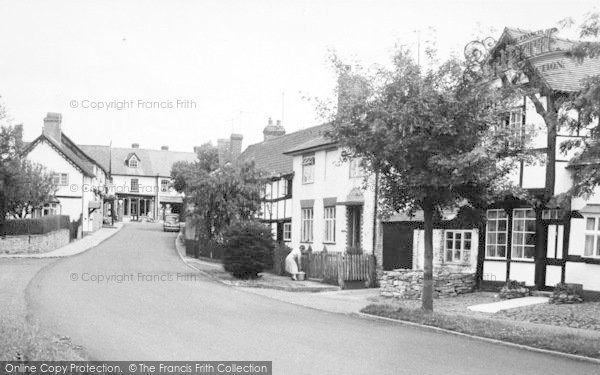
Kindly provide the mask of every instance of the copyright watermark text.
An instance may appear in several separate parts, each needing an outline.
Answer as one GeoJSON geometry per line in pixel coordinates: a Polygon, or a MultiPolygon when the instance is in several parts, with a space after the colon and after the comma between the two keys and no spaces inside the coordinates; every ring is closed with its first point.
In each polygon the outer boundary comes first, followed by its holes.
{"type": "Polygon", "coordinates": [[[102,111],[144,110],[157,110],[174,109],[183,110],[198,109],[199,107],[196,101],[190,99],[178,98],[179,99],[167,100],[156,100],[134,99],[110,100],[86,99],[73,99],[69,101],[69,108],[102,111]]]}
{"type": "Polygon", "coordinates": [[[69,279],[74,282],[86,282],[100,284],[112,284],[135,283],[171,282],[196,282],[202,280],[201,275],[190,273],[145,273],[100,273],[78,272],[73,272],[69,274],[69,279]]]}

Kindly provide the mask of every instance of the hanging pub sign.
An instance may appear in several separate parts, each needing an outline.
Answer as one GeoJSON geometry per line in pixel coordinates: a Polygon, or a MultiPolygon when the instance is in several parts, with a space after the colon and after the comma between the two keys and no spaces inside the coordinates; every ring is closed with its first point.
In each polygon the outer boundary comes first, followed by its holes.
{"type": "Polygon", "coordinates": [[[524,57],[533,57],[544,53],[553,51],[554,40],[553,35],[558,31],[557,27],[544,30],[540,30],[524,34],[514,39],[514,45],[518,47],[524,57]]]}

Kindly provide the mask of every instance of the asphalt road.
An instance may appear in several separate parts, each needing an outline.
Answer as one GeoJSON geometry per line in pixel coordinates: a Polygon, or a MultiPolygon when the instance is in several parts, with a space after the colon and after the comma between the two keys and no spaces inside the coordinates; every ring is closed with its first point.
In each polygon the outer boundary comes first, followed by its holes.
{"type": "Polygon", "coordinates": [[[70,336],[75,344],[83,345],[95,360],[273,360],[273,374],[544,374],[600,374],[600,367],[589,363],[561,358],[426,330],[301,307],[225,286],[203,278],[182,264],[174,249],[175,234],[162,232],[157,224],[129,224],[120,232],[96,248],[82,254],[52,263],[39,272],[29,285],[27,292],[30,309],[46,328],[70,336]],[[97,282],[90,279],[102,277],[113,279],[97,282]]]}

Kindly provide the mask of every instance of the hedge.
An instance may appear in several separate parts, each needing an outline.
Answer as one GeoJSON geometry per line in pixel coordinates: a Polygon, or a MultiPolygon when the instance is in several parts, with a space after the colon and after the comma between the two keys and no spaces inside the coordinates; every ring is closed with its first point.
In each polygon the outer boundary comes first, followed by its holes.
{"type": "Polygon", "coordinates": [[[70,220],[68,215],[49,215],[43,217],[32,219],[24,219],[6,220],[3,225],[0,226],[0,235],[28,235],[43,234],[61,229],[70,229],[70,220]]]}

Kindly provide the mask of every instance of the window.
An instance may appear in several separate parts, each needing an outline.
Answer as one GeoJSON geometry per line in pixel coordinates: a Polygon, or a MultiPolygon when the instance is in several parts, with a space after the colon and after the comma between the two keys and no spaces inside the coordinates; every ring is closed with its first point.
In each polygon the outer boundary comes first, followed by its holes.
{"type": "Polygon", "coordinates": [[[512,235],[512,246],[511,257],[512,259],[531,260],[534,258],[535,250],[535,213],[533,209],[515,209],[513,212],[512,235]]]}
{"type": "Polygon", "coordinates": [[[330,207],[324,207],[324,223],[325,225],[324,242],[329,243],[335,243],[336,219],[336,206],[330,207]]]}
{"type": "Polygon", "coordinates": [[[520,108],[515,108],[510,111],[509,116],[507,123],[507,129],[509,132],[509,144],[516,145],[520,144],[522,142],[525,131],[525,127],[523,115],[523,107],[518,107],[520,108]]]}
{"type": "Polygon", "coordinates": [[[131,183],[130,184],[132,193],[133,192],[138,192],[139,190],[139,180],[137,179],[131,179],[131,183]]]}
{"type": "Polygon", "coordinates": [[[600,217],[585,217],[586,224],[585,231],[585,239],[584,256],[589,257],[600,257],[600,217]]]}
{"type": "Polygon", "coordinates": [[[314,177],[315,159],[314,155],[310,156],[307,156],[303,157],[302,164],[302,183],[305,184],[313,183],[314,181],[314,177]]]}
{"type": "Polygon", "coordinates": [[[42,216],[53,215],[58,215],[61,213],[60,210],[60,204],[58,203],[51,203],[44,205],[42,212],[42,216]]]}
{"type": "Polygon", "coordinates": [[[506,258],[507,240],[507,234],[508,218],[506,212],[502,209],[493,209],[487,211],[486,238],[486,257],[491,258],[506,258]]]}
{"type": "Polygon", "coordinates": [[[165,179],[161,180],[161,192],[167,192],[168,190],[169,184],[169,180],[163,180],[165,179]]]}
{"type": "Polygon", "coordinates": [[[60,186],[64,186],[68,185],[68,174],[66,173],[55,173],[53,174],[52,175],[52,183],[55,185],[60,186]]]}
{"type": "Polygon", "coordinates": [[[453,263],[469,262],[471,251],[472,231],[450,230],[445,231],[445,243],[444,247],[445,253],[445,261],[453,263]]]}
{"type": "Polygon", "coordinates": [[[136,157],[134,156],[133,156],[129,159],[128,164],[128,166],[131,168],[138,168],[138,161],[136,157]]]}
{"type": "Polygon", "coordinates": [[[313,208],[304,208],[301,212],[301,242],[313,242],[313,216],[314,218],[313,208]]]}
{"type": "Polygon", "coordinates": [[[292,196],[292,178],[286,178],[286,179],[282,181],[283,188],[282,195],[282,196],[287,198],[292,196]]]}
{"type": "Polygon", "coordinates": [[[283,240],[286,241],[291,241],[291,223],[288,222],[283,224],[283,240]]]}
{"type": "Polygon", "coordinates": [[[352,159],[349,164],[349,176],[350,178],[354,178],[363,177],[364,175],[364,171],[361,166],[361,160],[359,159],[352,159]]]}

